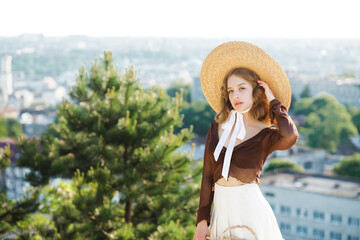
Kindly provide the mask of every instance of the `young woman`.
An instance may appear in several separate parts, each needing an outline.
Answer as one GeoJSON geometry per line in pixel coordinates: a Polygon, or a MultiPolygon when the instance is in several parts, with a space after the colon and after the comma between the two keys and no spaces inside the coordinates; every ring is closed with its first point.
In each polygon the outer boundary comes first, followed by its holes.
{"type": "Polygon", "coordinates": [[[194,240],[215,239],[222,237],[233,237],[234,239],[283,240],[274,212],[260,191],[260,173],[267,158],[274,150],[284,150],[289,148],[297,142],[299,136],[296,126],[288,114],[287,110],[291,99],[291,89],[286,74],[279,64],[262,50],[256,46],[245,42],[235,41],[222,44],[213,50],[204,61],[201,72],[201,79],[202,89],[207,100],[217,114],[209,129],[205,143],[204,162],[199,207],[196,212],[197,218],[194,240]]]}

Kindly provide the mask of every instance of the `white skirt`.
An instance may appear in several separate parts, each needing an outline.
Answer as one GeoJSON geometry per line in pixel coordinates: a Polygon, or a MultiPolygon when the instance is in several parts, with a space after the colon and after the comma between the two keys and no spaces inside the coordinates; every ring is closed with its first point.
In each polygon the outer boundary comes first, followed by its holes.
{"type": "Polygon", "coordinates": [[[223,239],[220,237],[227,237],[226,240],[230,237],[249,240],[284,240],[281,233],[274,213],[270,205],[263,195],[259,187],[256,183],[250,183],[238,186],[225,187],[215,183],[213,206],[211,213],[209,230],[211,240],[216,239],[223,239]],[[236,227],[237,225],[245,227],[236,227]]]}

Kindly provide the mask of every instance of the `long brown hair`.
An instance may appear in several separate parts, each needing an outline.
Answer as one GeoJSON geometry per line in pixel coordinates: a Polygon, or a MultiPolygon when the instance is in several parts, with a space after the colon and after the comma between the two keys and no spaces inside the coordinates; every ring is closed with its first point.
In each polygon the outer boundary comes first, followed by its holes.
{"type": "Polygon", "coordinates": [[[215,121],[220,124],[224,122],[228,117],[230,113],[233,108],[229,99],[227,89],[227,85],[229,77],[233,75],[240,77],[247,81],[253,88],[252,94],[254,103],[252,107],[249,111],[249,114],[255,119],[261,121],[265,120],[268,114],[268,104],[266,100],[265,91],[257,82],[256,80],[261,78],[253,71],[247,68],[236,68],[231,70],[224,79],[221,88],[221,104],[222,108],[220,112],[215,116],[215,121]]]}

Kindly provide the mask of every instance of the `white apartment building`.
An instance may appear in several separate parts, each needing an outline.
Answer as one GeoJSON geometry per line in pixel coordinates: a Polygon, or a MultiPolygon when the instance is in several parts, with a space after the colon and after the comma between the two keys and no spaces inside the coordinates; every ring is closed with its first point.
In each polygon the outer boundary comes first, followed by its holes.
{"type": "Polygon", "coordinates": [[[299,100],[301,93],[307,84],[309,85],[310,91],[311,96],[315,96],[323,92],[331,95],[335,97],[339,103],[344,104],[350,104],[354,107],[359,108],[360,106],[360,79],[350,78],[325,78],[310,76],[303,76],[292,73],[288,75],[292,90],[292,94],[299,100]]]}
{"type": "Polygon", "coordinates": [[[329,154],[323,149],[317,148],[313,148],[306,146],[302,146],[297,144],[286,150],[279,150],[272,153],[269,157],[265,163],[263,168],[266,168],[269,163],[270,163],[272,158],[284,159],[292,162],[301,167],[308,173],[315,173],[319,174],[332,175],[332,170],[335,164],[337,164],[344,158],[349,156],[345,155],[341,155],[329,154]]]}
{"type": "Polygon", "coordinates": [[[325,176],[326,175],[303,173],[297,173],[289,171],[275,171],[262,174],[260,188],[264,196],[272,208],[275,214],[284,239],[289,240],[321,239],[332,240],[360,240],[360,180],[356,180],[348,178],[325,176]]]}

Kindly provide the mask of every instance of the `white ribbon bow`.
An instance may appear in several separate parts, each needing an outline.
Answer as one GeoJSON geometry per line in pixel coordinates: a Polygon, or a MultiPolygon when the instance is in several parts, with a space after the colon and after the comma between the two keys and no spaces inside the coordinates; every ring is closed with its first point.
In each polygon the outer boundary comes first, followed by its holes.
{"type": "Polygon", "coordinates": [[[235,123],[235,127],[230,139],[228,146],[227,146],[223,165],[222,172],[222,176],[225,178],[226,182],[228,178],[228,174],[230,166],[231,157],[236,140],[237,137],[241,140],[245,139],[246,132],[243,119],[243,114],[241,113],[245,113],[250,110],[252,106],[249,107],[249,108],[241,112],[239,112],[233,109],[230,113],[227,119],[221,126],[224,131],[218,143],[214,152],[215,161],[217,161],[221,151],[229,135],[231,130],[235,123]]]}

